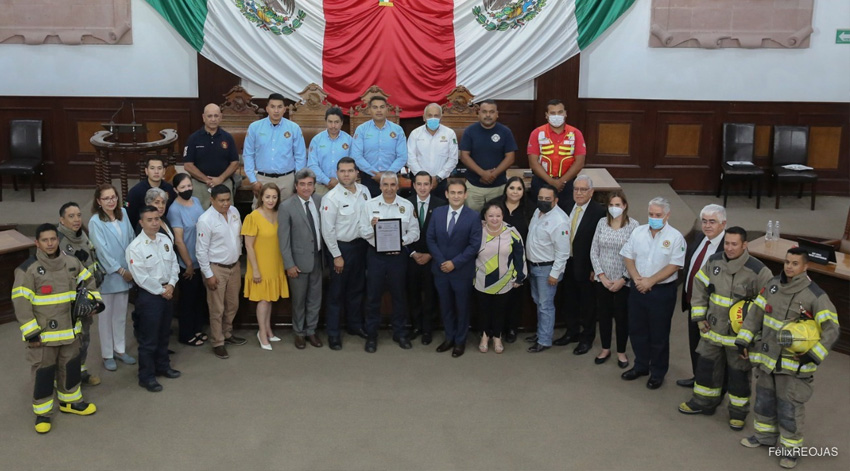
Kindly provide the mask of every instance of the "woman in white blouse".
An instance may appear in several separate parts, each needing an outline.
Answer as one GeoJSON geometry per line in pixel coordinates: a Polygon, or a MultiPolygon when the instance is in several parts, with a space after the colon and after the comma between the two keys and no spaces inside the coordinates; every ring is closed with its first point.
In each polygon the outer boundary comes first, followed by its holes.
{"type": "Polygon", "coordinates": [[[591,262],[596,275],[597,311],[602,349],[595,359],[595,364],[603,364],[611,355],[612,323],[616,322],[618,366],[622,368],[628,367],[629,363],[626,351],[628,336],[628,318],[627,303],[629,291],[629,283],[627,271],[623,259],[619,254],[634,229],[638,227],[638,222],[628,216],[628,204],[624,193],[618,189],[609,196],[607,206],[608,212],[607,217],[599,220],[591,246],[591,262]]]}

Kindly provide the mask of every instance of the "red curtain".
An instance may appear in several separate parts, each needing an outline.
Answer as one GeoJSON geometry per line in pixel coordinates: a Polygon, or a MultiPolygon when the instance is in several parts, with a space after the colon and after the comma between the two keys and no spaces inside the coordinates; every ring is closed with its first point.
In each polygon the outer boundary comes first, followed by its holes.
{"type": "Polygon", "coordinates": [[[329,101],[339,105],[346,111],[359,103],[359,98],[371,85],[379,85],[389,96],[390,103],[403,108],[402,117],[421,116],[423,108],[430,102],[442,103],[449,92],[456,86],[455,47],[452,0],[393,0],[393,6],[380,6],[378,0],[328,0],[323,3],[326,22],[323,58],[323,87],[329,95],[329,101]]]}

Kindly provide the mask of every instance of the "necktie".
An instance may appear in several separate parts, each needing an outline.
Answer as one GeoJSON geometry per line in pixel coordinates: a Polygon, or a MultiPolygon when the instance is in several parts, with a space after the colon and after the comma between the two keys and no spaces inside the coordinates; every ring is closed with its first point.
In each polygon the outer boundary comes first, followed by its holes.
{"type": "Polygon", "coordinates": [[[450,221],[449,221],[447,233],[450,237],[452,233],[455,226],[456,222],[457,211],[452,211],[452,216],[450,221]]]}
{"type": "Polygon", "coordinates": [[[315,225],[309,205],[309,201],[308,201],[304,203],[305,207],[306,214],[310,228],[311,231],[314,237],[317,237],[316,229],[315,225]]]}
{"type": "Polygon", "coordinates": [[[424,201],[420,201],[420,206],[418,215],[419,219],[420,230],[422,230],[424,226],[425,218],[425,203],[424,201]]]}
{"type": "Polygon", "coordinates": [[[582,210],[581,206],[577,206],[573,213],[571,224],[570,235],[570,241],[572,245],[574,239],[577,225],[579,216],[582,210]]]}
{"type": "Polygon", "coordinates": [[[695,276],[701,268],[704,257],[711,242],[706,238],[702,249],[694,261],[693,266],[686,281],[687,281],[686,298],[686,302],[689,303],[692,295],[693,281],[695,276]]]}

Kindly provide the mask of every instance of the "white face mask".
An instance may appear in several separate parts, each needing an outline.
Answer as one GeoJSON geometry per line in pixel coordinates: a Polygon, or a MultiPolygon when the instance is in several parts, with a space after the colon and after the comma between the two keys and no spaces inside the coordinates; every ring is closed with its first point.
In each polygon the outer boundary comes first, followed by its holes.
{"type": "Polygon", "coordinates": [[[561,115],[548,115],[548,121],[551,126],[555,127],[559,127],[565,124],[565,116],[561,115]]]}
{"type": "Polygon", "coordinates": [[[613,218],[616,218],[623,214],[624,210],[623,208],[614,206],[608,206],[608,211],[613,218]]]}

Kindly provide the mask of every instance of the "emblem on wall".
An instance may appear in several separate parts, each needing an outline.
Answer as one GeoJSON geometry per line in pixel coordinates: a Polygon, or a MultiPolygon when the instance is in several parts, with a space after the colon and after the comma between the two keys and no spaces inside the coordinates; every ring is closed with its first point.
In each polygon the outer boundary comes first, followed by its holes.
{"type": "Polygon", "coordinates": [[[233,0],[236,6],[246,18],[260,28],[276,35],[289,35],[295,32],[303,23],[307,15],[302,9],[296,9],[295,0],[233,0]]]}
{"type": "Polygon", "coordinates": [[[516,1],[506,0],[485,0],[480,4],[475,6],[472,10],[473,15],[479,23],[488,31],[505,31],[519,28],[536,17],[545,6],[548,0],[520,0],[516,1]]]}

